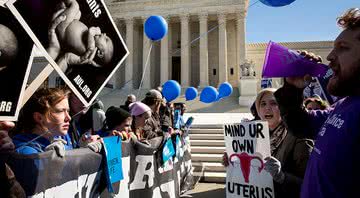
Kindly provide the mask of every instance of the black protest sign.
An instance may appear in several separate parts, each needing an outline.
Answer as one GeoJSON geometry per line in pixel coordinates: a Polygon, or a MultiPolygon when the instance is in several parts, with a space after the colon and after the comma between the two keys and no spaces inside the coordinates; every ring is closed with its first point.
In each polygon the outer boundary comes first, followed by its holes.
{"type": "Polygon", "coordinates": [[[6,4],[19,21],[25,28],[35,43],[44,54],[46,58],[66,83],[86,106],[90,104],[96,97],[127,56],[128,52],[123,40],[106,7],[105,3],[101,0],[11,0],[6,4]]]}
{"type": "Polygon", "coordinates": [[[8,9],[4,7],[0,6],[0,88],[1,92],[0,97],[0,120],[16,121],[21,107],[23,95],[29,74],[32,62],[32,53],[34,44],[33,42],[26,32],[8,9]]]}
{"type": "Polygon", "coordinates": [[[270,150],[270,146],[269,131],[267,122],[257,121],[251,122],[244,122],[237,124],[228,124],[224,125],[224,131],[226,150],[229,161],[229,166],[227,167],[226,192],[226,197],[236,197],[273,198],[273,184],[271,175],[264,170],[264,158],[271,155],[270,150]]]}

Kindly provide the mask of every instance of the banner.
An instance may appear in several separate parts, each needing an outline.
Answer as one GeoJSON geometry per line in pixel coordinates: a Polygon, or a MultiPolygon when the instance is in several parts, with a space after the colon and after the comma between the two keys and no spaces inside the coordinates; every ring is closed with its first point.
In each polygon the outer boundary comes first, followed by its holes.
{"type": "Polygon", "coordinates": [[[65,82],[86,106],[92,103],[101,90],[109,80],[129,53],[119,32],[115,25],[103,0],[10,0],[6,4],[17,19],[22,25],[45,57],[59,74],[65,82]]]}
{"type": "Polygon", "coordinates": [[[0,4],[0,88],[1,92],[0,97],[0,120],[16,121],[21,107],[21,104],[27,81],[32,63],[34,50],[33,49],[34,44],[33,42],[26,32],[8,9],[1,6],[0,4]]]}
{"type": "Polygon", "coordinates": [[[112,184],[119,181],[123,179],[122,164],[122,158],[121,160],[122,150],[121,146],[122,144],[122,140],[120,136],[109,136],[111,137],[107,137],[103,138],[105,154],[106,163],[105,168],[106,177],[107,181],[107,188],[109,192],[114,192],[113,187],[112,189],[112,184]]]}
{"type": "Polygon", "coordinates": [[[158,145],[162,142],[161,138],[156,138],[151,140],[149,145],[140,142],[122,141],[122,166],[124,179],[112,185],[114,192],[110,194],[107,190],[107,185],[105,175],[105,165],[102,155],[95,153],[88,149],[78,149],[66,151],[65,158],[58,157],[54,151],[50,151],[38,154],[28,155],[13,154],[6,160],[14,172],[17,179],[22,186],[29,197],[39,198],[52,197],[110,197],[110,196],[122,198],[179,198],[180,192],[184,192],[193,188],[193,180],[191,160],[191,156],[184,143],[181,148],[184,149],[183,156],[169,160],[173,162],[161,167],[161,149],[157,150],[158,145]]]}
{"type": "Polygon", "coordinates": [[[229,166],[227,167],[226,190],[226,197],[229,198],[249,197],[258,198],[273,198],[274,196],[273,180],[271,175],[264,170],[264,163],[263,159],[266,157],[271,156],[270,147],[269,131],[267,122],[254,121],[252,122],[243,122],[239,124],[230,124],[224,125],[224,131],[226,150],[229,161],[229,166]]]}

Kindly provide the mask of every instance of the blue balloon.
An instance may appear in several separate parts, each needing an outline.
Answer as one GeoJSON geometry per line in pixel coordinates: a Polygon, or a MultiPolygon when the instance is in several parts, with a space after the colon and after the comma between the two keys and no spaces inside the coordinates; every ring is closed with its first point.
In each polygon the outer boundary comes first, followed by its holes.
{"type": "Polygon", "coordinates": [[[189,87],[186,89],[185,96],[186,100],[189,101],[195,99],[197,97],[198,93],[197,89],[193,87],[189,87]]]}
{"type": "Polygon", "coordinates": [[[230,83],[226,82],[225,82],[221,84],[219,88],[219,99],[230,96],[232,94],[233,90],[232,85],[230,83]]]}
{"type": "Polygon", "coordinates": [[[259,1],[268,6],[275,7],[280,7],[288,5],[294,2],[296,0],[261,0],[259,1]]]}
{"type": "Polygon", "coordinates": [[[168,101],[166,102],[170,102],[175,99],[179,96],[181,92],[181,88],[178,82],[174,80],[170,80],[166,82],[165,82],[163,86],[161,87],[163,88],[162,93],[165,98],[168,101]]]}
{"type": "Polygon", "coordinates": [[[167,34],[168,30],[168,25],[165,19],[161,16],[150,16],[146,21],[144,25],[144,29],[145,33],[150,40],[155,41],[160,40],[167,34]]]}
{"type": "Polygon", "coordinates": [[[210,86],[208,86],[204,88],[201,93],[200,97],[200,101],[201,101],[205,103],[210,103],[216,101],[218,97],[218,92],[215,87],[210,86]]]}

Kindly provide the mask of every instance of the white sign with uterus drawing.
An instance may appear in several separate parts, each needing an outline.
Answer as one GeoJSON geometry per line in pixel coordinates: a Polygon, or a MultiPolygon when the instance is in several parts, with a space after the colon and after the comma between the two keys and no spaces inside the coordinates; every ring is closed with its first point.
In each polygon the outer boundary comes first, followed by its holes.
{"type": "Polygon", "coordinates": [[[270,148],[269,128],[267,122],[257,121],[253,121],[251,122],[243,122],[239,124],[228,124],[224,125],[224,131],[226,150],[229,161],[229,166],[227,167],[226,190],[226,197],[229,198],[249,197],[256,198],[274,198],[273,178],[264,168],[264,158],[271,155],[270,148]]]}

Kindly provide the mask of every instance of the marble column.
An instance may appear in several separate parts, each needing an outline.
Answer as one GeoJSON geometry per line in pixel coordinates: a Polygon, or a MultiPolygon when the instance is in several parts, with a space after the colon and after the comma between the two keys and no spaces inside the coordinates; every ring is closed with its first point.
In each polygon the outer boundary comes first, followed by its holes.
{"type": "Polygon", "coordinates": [[[181,17],[180,15],[181,23],[181,86],[184,87],[188,87],[190,82],[190,49],[189,40],[190,36],[189,19],[189,15],[182,15],[181,17]]]}
{"type": "Polygon", "coordinates": [[[238,78],[242,77],[241,76],[241,70],[239,66],[245,62],[246,56],[246,50],[245,31],[245,15],[244,13],[240,13],[235,17],[237,17],[236,22],[237,30],[237,63],[239,68],[238,71],[238,78]]]}
{"type": "MultiPolygon", "coordinates": [[[[128,56],[117,69],[112,78],[110,82],[113,84],[113,88],[116,89],[120,89],[124,86],[123,81],[125,79],[124,74],[124,69],[122,68],[126,67],[127,61],[127,60],[131,54],[131,51],[130,54],[128,56]]],[[[125,32],[121,32],[120,26],[121,27],[122,27],[124,23],[124,20],[119,18],[116,18],[115,17],[114,22],[117,26],[121,35],[125,35],[125,32]]]]}
{"type": "Polygon", "coordinates": [[[171,17],[164,17],[168,24],[168,34],[164,36],[164,37],[161,41],[161,53],[160,72],[160,83],[161,85],[165,83],[165,82],[169,80],[169,70],[170,72],[169,63],[170,59],[169,58],[169,35],[171,31],[170,18],[171,17]]]}
{"type": "Polygon", "coordinates": [[[226,16],[224,13],[220,13],[219,15],[218,13],[219,32],[219,76],[219,84],[228,81],[227,73],[227,38],[226,33],[227,35],[226,28],[226,16]]]}
{"type": "Polygon", "coordinates": [[[134,63],[133,58],[134,60],[133,49],[134,48],[133,45],[134,45],[133,40],[134,23],[134,19],[133,18],[129,18],[125,20],[126,26],[126,44],[129,51],[129,54],[126,60],[125,71],[125,88],[129,89],[133,89],[133,71],[134,63]]]}
{"type": "MultiPolygon", "coordinates": [[[[151,43],[152,42],[146,35],[144,30],[143,33],[143,57],[142,66],[143,64],[142,74],[143,78],[142,89],[150,89],[151,87],[151,55],[150,51],[151,43]],[[147,66],[145,65],[147,62],[147,66]],[[146,70],[146,71],[143,70],[147,69],[146,70]],[[150,52],[150,56],[149,54],[150,52]],[[145,71],[145,75],[144,73],[145,71]]],[[[143,18],[142,19],[144,24],[147,18],[147,17],[143,18]]]]}
{"type": "Polygon", "coordinates": [[[203,13],[199,15],[200,37],[200,58],[199,56],[200,62],[200,87],[204,87],[209,85],[208,66],[208,33],[207,35],[208,27],[208,15],[207,13],[203,13]]]}

